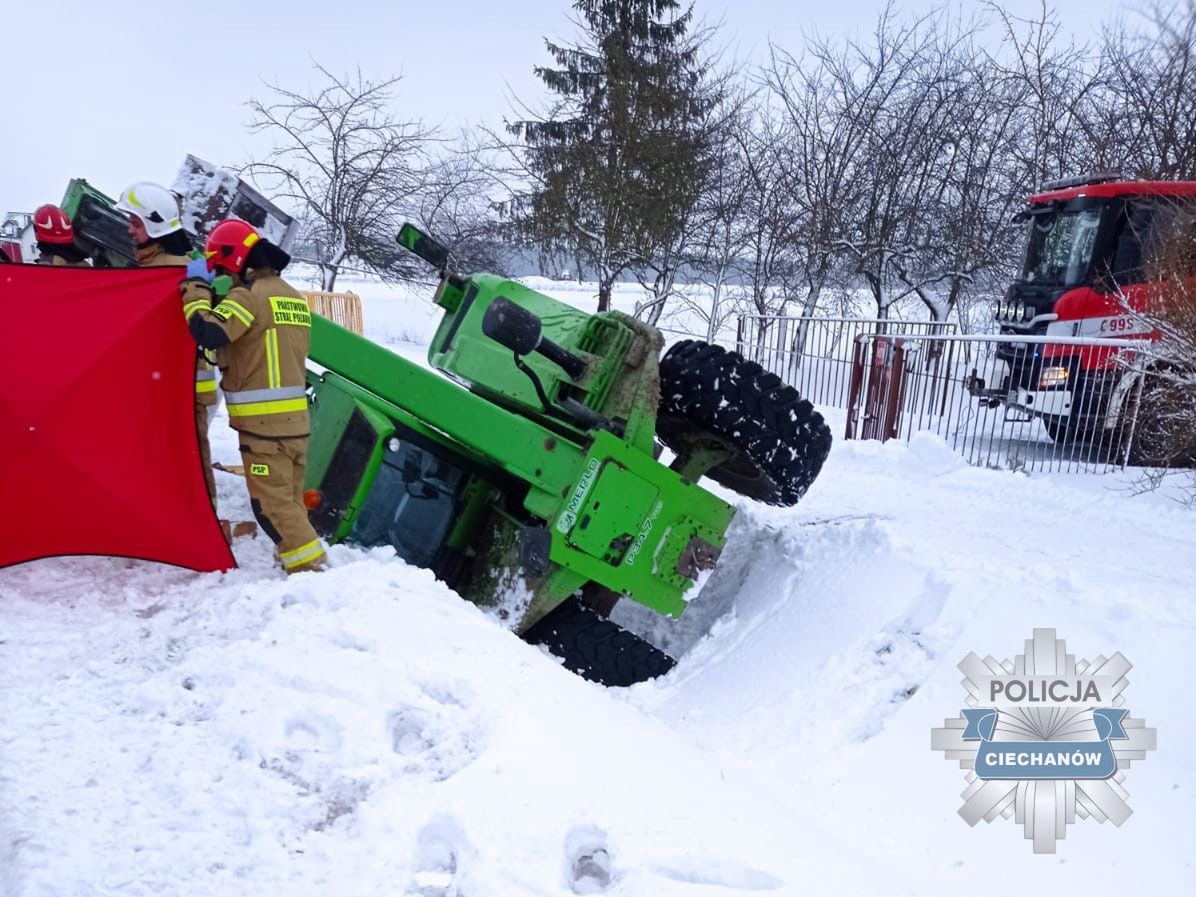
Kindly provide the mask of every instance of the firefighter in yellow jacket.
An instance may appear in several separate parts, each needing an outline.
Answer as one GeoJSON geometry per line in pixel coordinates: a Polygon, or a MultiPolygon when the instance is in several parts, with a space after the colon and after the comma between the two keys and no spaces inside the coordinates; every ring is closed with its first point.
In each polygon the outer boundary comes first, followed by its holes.
{"type": "MultiPolygon", "coordinates": [[[[129,214],[129,234],[134,246],[139,267],[187,266],[193,249],[190,238],[183,228],[177,199],[166,187],[150,182],[140,182],[132,185],[123,192],[115,207],[129,214]]],[[[208,427],[209,409],[218,402],[215,370],[200,352],[197,358],[196,368],[194,413],[204,477],[211,502],[216,507],[217,493],[212,467],[208,427]]],[[[184,300],[184,315],[188,317],[200,306],[184,300]]],[[[210,304],[210,296],[204,296],[195,301],[210,304]]]]}
{"type": "MultiPolygon", "coordinates": [[[[213,228],[204,248],[211,271],[232,276],[234,285],[213,309],[199,307],[189,318],[190,331],[200,346],[216,352],[230,424],[238,433],[252,510],[260,526],[275,543],[279,558],[287,574],[324,567],[325,551],[309,520],[302,498],[309,432],[305,379],[312,319],[305,298],[279,276],[290,260],[286,253],[263,238],[245,221],[230,218],[213,228]]],[[[188,279],[183,282],[184,295],[201,293],[212,288],[202,279],[188,279]]]]}

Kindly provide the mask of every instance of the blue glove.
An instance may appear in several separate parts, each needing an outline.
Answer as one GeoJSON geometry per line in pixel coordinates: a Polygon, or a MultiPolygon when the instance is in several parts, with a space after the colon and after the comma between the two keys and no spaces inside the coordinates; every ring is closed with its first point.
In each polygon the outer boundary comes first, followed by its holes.
{"type": "Polygon", "coordinates": [[[214,274],[208,268],[208,264],[206,258],[196,258],[187,263],[185,279],[199,279],[209,283],[213,280],[214,274]]]}

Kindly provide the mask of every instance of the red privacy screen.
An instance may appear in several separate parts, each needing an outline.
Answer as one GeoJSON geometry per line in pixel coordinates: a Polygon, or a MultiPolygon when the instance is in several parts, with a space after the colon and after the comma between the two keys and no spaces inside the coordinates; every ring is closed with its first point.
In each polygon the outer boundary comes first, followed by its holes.
{"type": "Polygon", "coordinates": [[[0,266],[0,320],[4,320],[6,337],[0,347],[0,567],[44,557],[67,555],[109,555],[152,560],[208,572],[236,566],[206,493],[194,420],[195,346],[187,331],[178,291],[181,269],[102,270],[5,265],[0,266]]]}

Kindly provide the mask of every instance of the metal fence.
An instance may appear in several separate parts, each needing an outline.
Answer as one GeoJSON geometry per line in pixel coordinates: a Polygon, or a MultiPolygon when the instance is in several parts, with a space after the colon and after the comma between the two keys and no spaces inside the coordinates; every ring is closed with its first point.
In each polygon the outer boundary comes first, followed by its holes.
{"type": "Polygon", "coordinates": [[[856,340],[861,334],[883,334],[891,332],[914,335],[953,335],[957,329],[954,323],[828,317],[769,316],[745,314],[738,317],[735,340],[736,351],[761,365],[801,391],[804,396],[817,405],[847,408],[856,340]]]}
{"type": "MultiPolygon", "coordinates": [[[[1133,340],[1014,336],[970,336],[899,333],[862,333],[855,338],[848,391],[846,439],[908,439],[917,432],[935,432],[972,465],[1036,471],[1101,472],[1134,462],[1133,440],[1144,379],[1136,365],[1145,343],[1133,340]]],[[[806,385],[795,379],[799,391],[806,385]]]]}

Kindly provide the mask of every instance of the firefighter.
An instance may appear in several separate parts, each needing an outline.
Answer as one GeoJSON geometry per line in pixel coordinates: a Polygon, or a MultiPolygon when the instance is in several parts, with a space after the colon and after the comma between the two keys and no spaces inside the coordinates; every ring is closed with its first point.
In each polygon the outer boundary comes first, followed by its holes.
{"type": "MultiPolygon", "coordinates": [[[[261,237],[251,225],[238,219],[227,219],[214,227],[204,249],[212,274],[232,277],[233,286],[213,308],[200,308],[190,314],[189,327],[199,346],[216,351],[230,424],[238,433],[251,507],[260,526],[275,543],[280,562],[288,574],[325,567],[325,551],[308,518],[302,495],[309,433],[305,378],[310,337],[311,315],[304,297],[279,276],[291,258],[282,250],[261,237]]],[[[183,281],[183,291],[212,294],[212,287],[202,278],[191,277],[183,281]]]]}
{"type": "Polygon", "coordinates": [[[37,264],[53,266],[82,267],[89,267],[86,254],[75,245],[73,226],[70,218],[58,205],[46,204],[39,207],[34,214],[34,227],[39,253],[37,264]]]}
{"type": "MultiPolygon", "coordinates": [[[[169,189],[151,182],[137,182],[123,192],[115,207],[129,215],[129,234],[134,246],[139,267],[186,266],[191,262],[193,250],[190,238],[183,228],[178,200],[169,189]]],[[[206,486],[212,505],[216,508],[217,494],[211,459],[209,436],[209,409],[218,402],[215,371],[202,352],[197,352],[194,415],[206,486]]],[[[184,299],[184,315],[188,317],[197,307],[196,302],[209,302],[209,297],[205,295],[189,301],[184,299]]]]}

